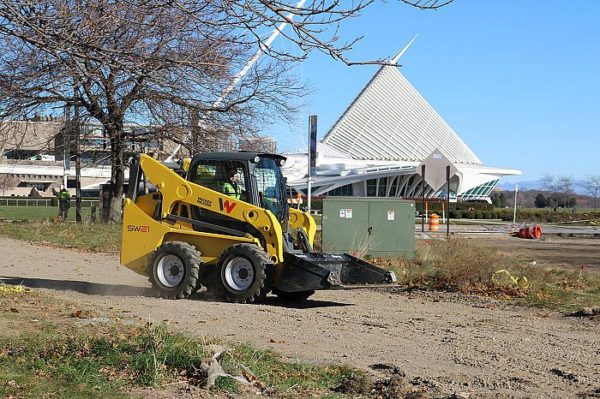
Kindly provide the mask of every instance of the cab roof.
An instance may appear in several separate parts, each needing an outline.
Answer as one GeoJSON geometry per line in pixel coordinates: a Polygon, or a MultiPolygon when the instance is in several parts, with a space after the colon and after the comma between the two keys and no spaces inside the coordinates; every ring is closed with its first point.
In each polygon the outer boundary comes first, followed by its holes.
{"type": "Polygon", "coordinates": [[[193,157],[191,162],[194,163],[201,160],[211,160],[234,161],[240,161],[244,162],[253,160],[256,156],[275,159],[279,160],[280,159],[286,160],[286,157],[280,155],[267,153],[247,151],[242,151],[238,152],[212,152],[202,153],[198,154],[193,157]]]}

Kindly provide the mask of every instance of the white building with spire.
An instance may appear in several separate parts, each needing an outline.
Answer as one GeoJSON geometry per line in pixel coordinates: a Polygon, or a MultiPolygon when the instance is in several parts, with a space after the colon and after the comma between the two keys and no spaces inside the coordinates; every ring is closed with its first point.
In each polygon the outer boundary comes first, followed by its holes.
{"type": "MultiPolygon", "coordinates": [[[[522,174],[519,170],[486,166],[448,124],[399,71],[396,66],[382,66],[346,109],[317,146],[317,164],[313,184],[313,196],[421,197],[424,187],[426,198],[446,197],[446,187],[438,183],[445,180],[445,167],[440,167],[443,163],[451,165],[450,196],[462,200],[489,201],[489,195],[502,177],[522,174]],[[420,173],[423,162],[427,165],[424,186],[420,173]],[[430,162],[433,158],[444,162],[430,162]]],[[[289,154],[285,171],[289,185],[300,191],[306,192],[308,157],[307,152],[289,154]]],[[[390,61],[395,65],[412,41],[390,61]]]]}

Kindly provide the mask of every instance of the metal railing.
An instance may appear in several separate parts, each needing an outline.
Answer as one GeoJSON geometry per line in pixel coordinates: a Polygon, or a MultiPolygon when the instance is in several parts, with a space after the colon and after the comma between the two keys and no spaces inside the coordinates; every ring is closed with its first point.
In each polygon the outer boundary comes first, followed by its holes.
{"type": "MultiPolygon", "coordinates": [[[[0,198],[0,206],[17,206],[44,207],[57,206],[53,204],[53,198],[0,198]]],[[[82,208],[89,208],[93,206],[99,207],[99,200],[95,199],[82,199],[82,208]]],[[[74,206],[75,198],[71,197],[72,206],[74,206]]]]}

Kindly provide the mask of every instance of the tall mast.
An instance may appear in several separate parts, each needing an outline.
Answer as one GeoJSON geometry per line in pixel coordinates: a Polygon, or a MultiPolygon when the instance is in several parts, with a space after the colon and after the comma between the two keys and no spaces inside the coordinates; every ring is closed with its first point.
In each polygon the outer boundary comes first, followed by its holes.
{"type": "Polygon", "coordinates": [[[397,64],[400,59],[408,49],[414,42],[416,39],[418,35],[415,35],[396,55],[391,61],[392,64],[397,65],[397,64]]]}

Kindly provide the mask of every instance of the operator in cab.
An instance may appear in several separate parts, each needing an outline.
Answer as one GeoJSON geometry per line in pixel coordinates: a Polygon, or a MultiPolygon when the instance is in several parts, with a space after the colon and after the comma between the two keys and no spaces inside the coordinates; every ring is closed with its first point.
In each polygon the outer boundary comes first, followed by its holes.
{"type": "Polygon", "coordinates": [[[240,200],[242,193],[242,188],[240,184],[238,184],[237,175],[238,171],[234,168],[227,169],[227,177],[223,185],[223,193],[237,200],[240,200]]]}

